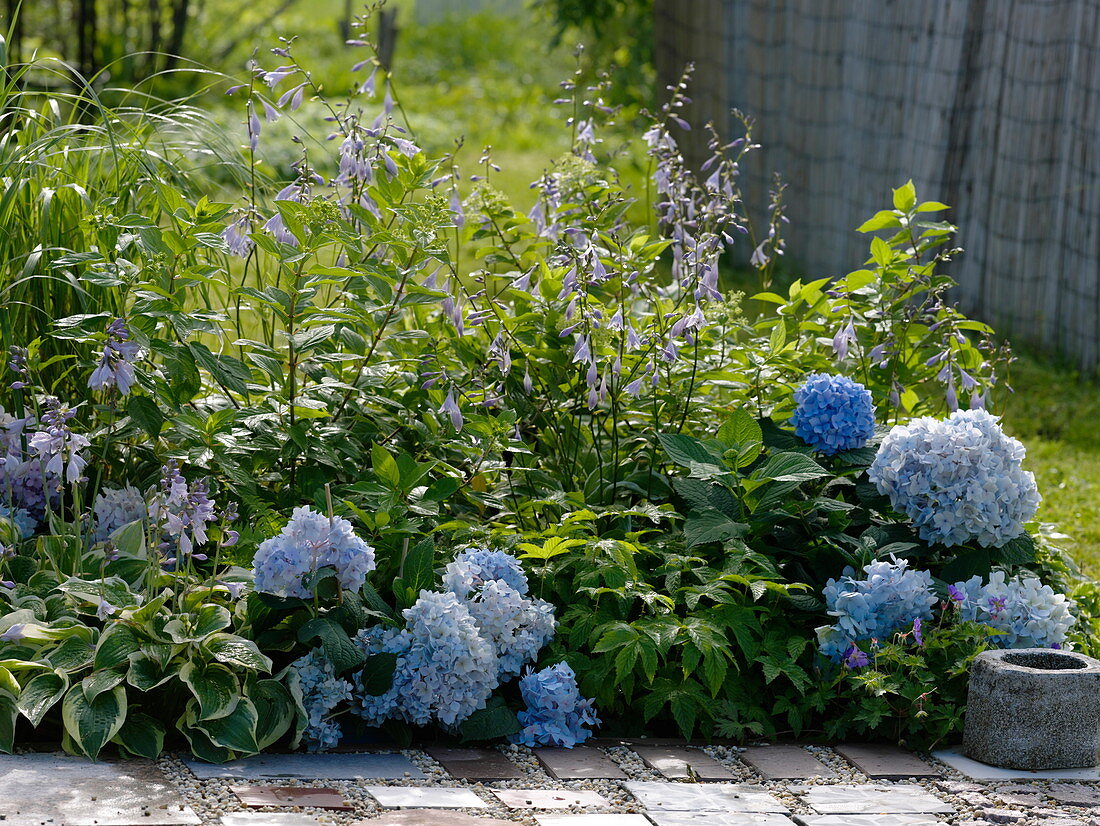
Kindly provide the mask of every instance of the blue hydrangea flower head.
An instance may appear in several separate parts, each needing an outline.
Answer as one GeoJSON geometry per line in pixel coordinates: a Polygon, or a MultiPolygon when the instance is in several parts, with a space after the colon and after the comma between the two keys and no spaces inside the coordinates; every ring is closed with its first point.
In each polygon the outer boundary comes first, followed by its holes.
{"type": "Polygon", "coordinates": [[[854,568],[846,568],[840,580],[829,580],[823,591],[829,615],[836,617],[835,625],[817,629],[819,647],[824,655],[839,663],[857,642],[874,639],[885,641],[896,631],[912,627],[915,620],[930,620],[937,600],[932,590],[932,577],[928,571],[907,570],[907,560],[877,560],[864,567],[865,579],[856,579],[854,568]]]}
{"type": "Polygon", "coordinates": [[[830,455],[864,446],[875,433],[875,409],[870,391],[862,385],[844,376],[824,374],[810,374],[794,394],[796,409],[791,420],[797,436],[819,452],[830,455]]]}
{"type": "Polygon", "coordinates": [[[393,684],[388,692],[380,696],[367,695],[360,689],[353,710],[374,726],[392,717],[417,725],[425,725],[434,720],[451,729],[483,707],[498,684],[499,665],[492,644],[482,636],[476,623],[465,604],[452,593],[422,591],[416,603],[404,611],[405,629],[370,629],[358,635],[357,642],[366,655],[387,652],[398,654],[393,684]]]}
{"type": "MultiPolygon", "coordinates": [[[[377,625],[359,631],[353,640],[367,658],[384,652],[398,655],[391,687],[381,695],[373,695],[366,692],[362,679],[362,671],[354,676],[355,689],[352,711],[361,717],[371,726],[378,727],[391,718],[403,716],[400,712],[403,693],[413,678],[410,672],[407,655],[412,643],[411,635],[407,631],[377,625]]],[[[413,716],[430,716],[430,710],[417,707],[413,716]]]]}
{"type": "Polygon", "coordinates": [[[567,663],[563,662],[538,671],[528,671],[519,683],[526,709],[517,714],[523,729],[511,738],[513,742],[528,746],[550,746],[571,748],[593,736],[588,727],[601,725],[592,700],[581,697],[574,672],[567,663]]]}
{"type": "Polygon", "coordinates": [[[289,522],[280,534],[261,543],[254,558],[255,590],[283,597],[307,598],[311,595],[303,580],[306,575],[326,567],[332,568],[342,589],[356,591],[362,587],[369,572],[375,568],[375,554],[373,548],[353,533],[352,525],[340,516],[327,517],[303,506],[295,509],[289,522]]]}
{"type": "Polygon", "coordinates": [[[521,596],[526,596],[528,592],[528,581],[521,564],[517,558],[503,551],[491,551],[478,548],[472,548],[463,551],[446,567],[443,578],[444,587],[461,598],[467,597],[472,591],[488,581],[501,580],[521,596]]]}
{"type": "Polygon", "coordinates": [[[981,409],[954,412],[945,421],[925,416],[892,428],[883,441],[868,474],[880,493],[889,497],[893,508],[909,517],[924,540],[951,547],[974,541],[984,547],[1000,547],[1024,532],[1024,524],[1034,517],[1041,499],[1032,473],[1022,470],[1025,449],[1019,441],[1004,434],[996,417],[981,409]]]}
{"type": "Polygon", "coordinates": [[[952,599],[959,607],[961,620],[979,622],[1001,632],[990,639],[991,643],[1003,648],[1065,648],[1068,633],[1076,620],[1071,610],[1073,603],[1063,594],[1059,594],[1033,577],[1025,578],[1016,577],[1006,582],[1004,571],[994,571],[985,585],[978,576],[952,585],[952,599]]]}
{"type": "Polygon", "coordinates": [[[546,601],[523,596],[499,578],[484,582],[463,601],[476,623],[483,637],[489,641],[497,655],[499,668],[498,677],[501,682],[519,675],[524,665],[534,661],[542,647],[553,638],[556,624],[553,606],[546,601]]]}
{"type": "Polygon", "coordinates": [[[297,673],[307,717],[307,723],[303,736],[309,751],[323,751],[336,747],[342,734],[341,727],[332,717],[332,712],[343,702],[352,698],[352,684],[336,676],[334,667],[317,647],[308,654],[293,662],[292,666],[297,673]]]}
{"type": "Polygon", "coordinates": [[[93,505],[94,525],[94,541],[103,542],[116,530],[130,523],[145,519],[149,514],[149,506],[143,493],[133,486],[127,485],[122,488],[105,488],[97,496],[93,505]]]}
{"type": "Polygon", "coordinates": [[[4,505],[0,505],[0,518],[9,520],[15,527],[19,534],[19,538],[23,539],[27,539],[33,536],[38,524],[37,520],[33,518],[27,510],[22,508],[12,508],[4,505]]]}

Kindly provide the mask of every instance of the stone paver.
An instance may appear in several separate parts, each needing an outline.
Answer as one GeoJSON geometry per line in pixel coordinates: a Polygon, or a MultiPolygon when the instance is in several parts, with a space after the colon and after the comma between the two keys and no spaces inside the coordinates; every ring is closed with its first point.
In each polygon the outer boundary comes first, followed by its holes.
{"type": "Polygon", "coordinates": [[[551,790],[506,789],[502,790],[492,790],[492,793],[511,809],[565,809],[573,806],[590,807],[610,807],[609,801],[597,792],[584,790],[551,790]]]}
{"type": "Polygon", "coordinates": [[[341,780],[370,779],[424,779],[428,776],[403,754],[381,753],[355,753],[327,754],[270,754],[247,758],[222,764],[211,764],[196,760],[185,761],[190,769],[201,779],[212,778],[265,779],[278,778],[341,780]]]}
{"type": "Polygon", "coordinates": [[[455,748],[431,747],[426,750],[429,756],[438,762],[453,776],[459,779],[475,781],[485,781],[519,779],[524,776],[520,768],[496,749],[455,748]]]}
{"type": "Polygon", "coordinates": [[[1081,807],[1093,807],[1100,806],[1100,790],[1092,787],[1062,783],[1052,785],[1049,792],[1050,796],[1061,803],[1081,807]]]}
{"type": "Polygon", "coordinates": [[[413,809],[409,810],[386,812],[380,816],[354,822],[354,826],[515,826],[514,821],[506,821],[494,818],[476,817],[464,813],[429,809],[413,809]]]}
{"type": "Polygon", "coordinates": [[[661,746],[634,746],[633,749],[647,766],[657,771],[670,780],[728,781],[737,779],[736,775],[728,768],[703,751],[696,749],[661,746]]]}
{"type": "Polygon", "coordinates": [[[490,805],[471,790],[463,788],[430,787],[367,786],[363,788],[381,805],[386,808],[485,808],[490,805]]]}
{"type": "Polygon", "coordinates": [[[934,752],[932,756],[952,767],[973,780],[990,781],[1035,780],[1063,780],[1100,781],[1100,767],[1038,771],[1010,769],[991,766],[968,758],[959,749],[948,749],[934,752]]]}
{"type": "Polygon", "coordinates": [[[835,771],[823,763],[803,747],[793,744],[773,744],[775,745],[748,747],[741,753],[740,758],[766,780],[798,780],[819,777],[833,778],[837,776],[835,771]]]}
{"type": "Polygon", "coordinates": [[[899,780],[911,778],[933,778],[941,776],[941,770],[925,762],[913,753],[895,746],[876,744],[843,744],[836,747],[835,751],[872,779],[887,780],[899,780]]]}
{"type": "Polygon", "coordinates": [[[44,823],[72,826],[131,826],[138,823],[154,826],[193,826],[201,821],[151,762],[140,760],[92,763],[81,758],[52,754],[0,755],[0,812],[4,815],[3,826],[39,826],[44,823]]]}
{"type": "Polygon", "coordinates": [[[857,815],[847,814],[845,815],[796,815],[795,820],[802,826],[942,826],[942,822],[928,815],[892,814],[857,815]]]}
{"type": "Polygon", "coordinates": [[[642,815],[634,814],[582,814],[580,815],[545,815],[535,817],[536,823],[540,826],[652,826],[652,822],[642,815]]]}
{"type": "Polygon", "coordinates": [[[578,746],[571,749],[557,748],[542,748],[534,749],[534,754],[546,771],[553,777],[559,780],[615,779],[626,779],[626,775],[618,765],[607,755],[596,747],[578,746]]]}
{"type": "Polygon", "coordinates": [[[802,795],[810,807],[823,814],[865,814],[948,813],[954,811],[953,807],[930,794],[921,786],[909,784],[887,785],[834,785],[796,786],[791,789],[802,795]]]}
{"type": "Polygon", "coordinates": [[[337,811],[351,810],[353,808],[336,789],[324,787],[295,787],[234,785],[229,788],[243,805],[251,808],[268,806],[288,808],[297,807],[311,807],[337,811]]]}
{"type": "Polygon", "coordinates": [[[624,783],[625,787],[643,804],[648,811],[729,812],[784,813],[789,810],[763,787],[743,784],[695,784],[663,782],[640,781],[624,783]]]}
{"type": "Polygon", "coordinates": [[[311,815],[295,812],[235,812],[222,815],[220,819],[221,826],[319,826],[319,820],[311,815]]]}
{"type": "Polygon", "coordinates": [[[771,813],[696,812],[649,812],[648,816],[656,826],[792,826],[792,822],[786,815],[771,813]]]}

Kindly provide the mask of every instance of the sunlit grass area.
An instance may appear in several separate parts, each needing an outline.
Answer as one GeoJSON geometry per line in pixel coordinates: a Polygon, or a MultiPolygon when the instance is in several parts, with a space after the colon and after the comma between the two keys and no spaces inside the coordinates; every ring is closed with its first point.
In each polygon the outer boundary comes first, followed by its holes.
{"type": "Polygon", "coordinates": [[[1005,420],[1009,430],[1025,442],[1028,449],[1028,465],[1035,474],[1044,499],[1038,518],[1058,525],[1072,540],[1067,544],[1083,568],[1094,577],[1100,577],[1100,442],[1095,433],[1100,418],[1100,384],[1084,377],[1070,367],[1025,354],[1013,366],[1012,384],[1015,392],[1006,406],[1005,420]]]}

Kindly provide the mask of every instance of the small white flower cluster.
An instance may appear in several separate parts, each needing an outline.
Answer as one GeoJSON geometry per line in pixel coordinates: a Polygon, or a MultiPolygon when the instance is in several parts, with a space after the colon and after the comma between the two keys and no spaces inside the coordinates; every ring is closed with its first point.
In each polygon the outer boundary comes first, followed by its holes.
{"type": "Polygon", "coordinates": [[[996,418],[983,409],[957,411],[944,421],[925,416],[893,428],[882,442],[868,475],[881,494],[888,496],[894,509],[909,516],[924,540],[951,547],[973,541],[984,547],[1000,547],[1024,532],[1024,524],[1034,517],[1040,500],[1033,474],[1022,469],[1025,450],[1021,442],[1004,434],[996,418]]]}

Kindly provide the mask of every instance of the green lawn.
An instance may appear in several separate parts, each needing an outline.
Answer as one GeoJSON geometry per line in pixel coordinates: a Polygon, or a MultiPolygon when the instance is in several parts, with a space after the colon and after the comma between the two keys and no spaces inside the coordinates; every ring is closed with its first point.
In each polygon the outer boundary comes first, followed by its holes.
{"type": "Polygon", "coordinates": [[[1100,576],[1100,442],[1095,434],[1100,418],[1100,382],[1084,379],[1073,369],[1025,354],[1013,366],[1011,383],[1015,391],[1005,406],[1005,419],[1008,429],[1026,444],[1028,452],[1027,466],[1035,473],[1043,501],[1039,517],[1044,521],[1054,523],[1071,538],[1068,546],[1087,573],[1095,577],[1100,576]]]}

